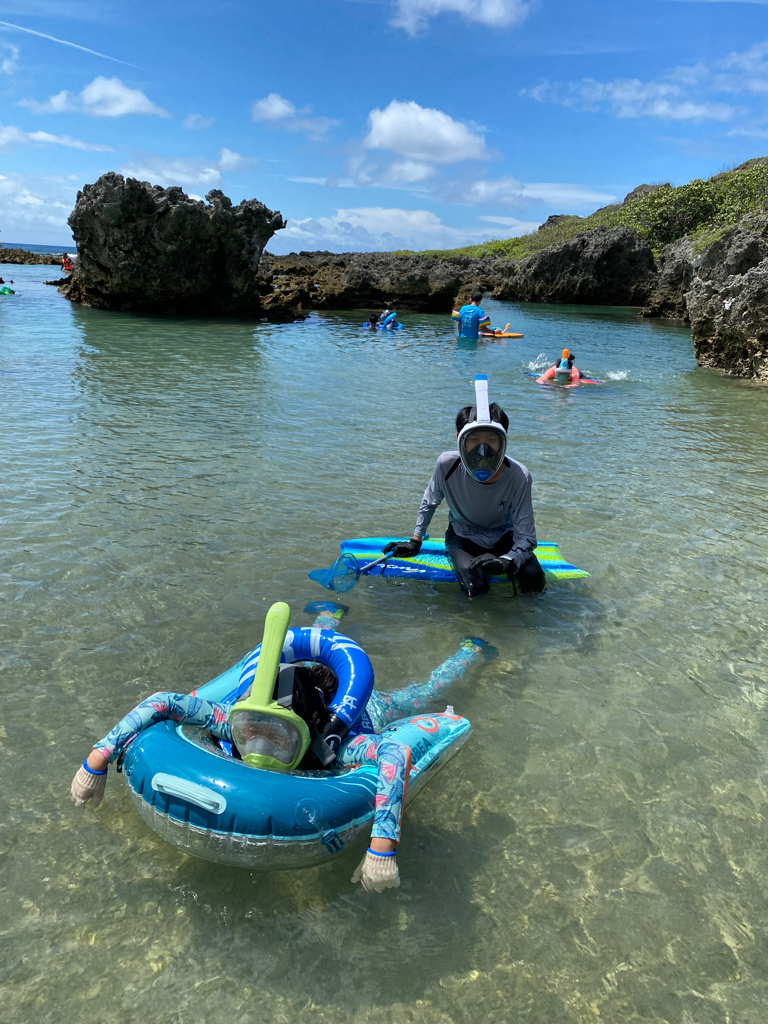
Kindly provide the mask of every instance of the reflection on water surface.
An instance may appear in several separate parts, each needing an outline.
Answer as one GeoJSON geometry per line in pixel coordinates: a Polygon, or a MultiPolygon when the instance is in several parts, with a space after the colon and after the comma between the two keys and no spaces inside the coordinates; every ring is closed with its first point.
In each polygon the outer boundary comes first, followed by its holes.
{"type": "Polygon", "coordinates": [[[6,459],[2,518],[3,814],[3,1019],[16,1022],[397,1021],[432,1022],[754,1022],[762,1019],[768,961],[768,868],[764,851],[766,799],[766,482],[766,391],[695,367],[689,333],[673,324],[640,322],[632,310],[496,305],[493,318],[525,332],[525,340],[458,347],[446,318],[408,315],[408,330],[384,339],[360,332],[361,315],[323,313],[289,326],[153,319],[73,308],[43,284],[47,268],[19,268],[17,296],[0,308],[0,427],[6,459]],[[544,597],[514,600],[506,587],[469,604],[447,585],[364,583],[348,595],[347,631],[367,648],[384,689],[424,677],[470,632],[498,646],[501,659],[457,685],[450,700],[475,726],[474,738],[417,801],[406,818],[399,890],[372,898],[348,884],[358,852],[317,871],[264,876],[187,859],[143,826],[116,776],[99,813],[78,814],[68,801],[68,783],[85,748],[141,697],[158,688],[189,689],[234,663],[258,638],[268,602],[284,598],[295,610],[321,595],[305,572],[333,560],[342,537],[410,532],[422,490],[477,371],[489,374],[493,396],[510,414],[510,452],[533,472],[539,538],[559,541],[567,557],[593,574],[589,580],[551,585],[544,597]],[[569,392],[538,387],[523,371],[569,346],[580,367],[610,383],[569,392]]]}

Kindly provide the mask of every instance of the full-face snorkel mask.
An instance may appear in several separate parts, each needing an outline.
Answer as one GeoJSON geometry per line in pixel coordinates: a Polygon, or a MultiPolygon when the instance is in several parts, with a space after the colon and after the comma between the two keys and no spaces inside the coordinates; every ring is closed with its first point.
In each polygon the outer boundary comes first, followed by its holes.
{"type": "MultiPolygon", "coordinates": [[[[309,747],[311,738],[308,725],[300,716],[274,699],[275,686],[280,666],[280,659],[290,620],[290,608],[286,603],[278,602],[269,609],[265,622],[263,638],[250,695],[235,704],[229,714],[233,740],[245,764],[255,767],[278,771],[290,771],[297,768],[309,747]]],[[[290,671],[295,666],[283,666],[284,670],[290,671]]]]}
{"type": "Polygon", "coordinates": [[[475,418],[462,429],[458,436],[458,447],[462,464],[473,479],[480,483],[487,483],[500,468],[505,457],[507,435],[501,424],[491,420],[489,405],[487,376],[478,374],[475,378],[476,405],[474,410],[475,418]]]}
{"type": "Polygon", "coordinates": [[[556,377],[558,381],[562,382],[570,378],[571,374],[571,368],[569,362],[570,353],[568,349],[564,349],[562,353],[562,357],[558,365],[555,370],[556,377]]]}

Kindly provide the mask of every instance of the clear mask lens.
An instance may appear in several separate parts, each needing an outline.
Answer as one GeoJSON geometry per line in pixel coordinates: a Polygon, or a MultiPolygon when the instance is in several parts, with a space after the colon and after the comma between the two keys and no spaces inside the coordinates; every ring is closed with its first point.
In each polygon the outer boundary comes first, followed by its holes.
{"type": "Polygon", "coordinates": [[[261,712],[253,711],[240,711],[233,715],[231,725],[233,738],[241,757],[251,754],[266,756],[274,759],[287,766],[293,765],[302,752],[302,737],[298,729],[290,722],[285,719],[261,712]]]}
{"type": "Polygon", "coordinates": [[[504,458],[506,446],[506,436],[501,430],[490,429],[480,426],[461,435],[459,441],[459,450],[462,463],[470,474],[481,483],[490,479],[498,470],[502,464],[504,458]]]}

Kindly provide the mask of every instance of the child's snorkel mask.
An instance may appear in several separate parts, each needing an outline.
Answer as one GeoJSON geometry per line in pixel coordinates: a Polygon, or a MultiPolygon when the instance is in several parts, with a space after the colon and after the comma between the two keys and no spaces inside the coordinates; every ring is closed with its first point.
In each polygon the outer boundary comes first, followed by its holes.
{"type": "Polygon", "coordinates": [[[487,376],[478,374],[475,378],[476,405],[474,410],[475,418],[462,429],[458,436],[458,445],[461,462],[469,474],[479,483],[486,483],[492,478],[502,465],[505,456],[507,437],[506,432],[500,423],[492,421],[490,413],[487,376]]]}
{"type": "Polygon", "coordinates": [[[558,365],[555,370],[556,377],[559,382],[563,382],[571,378],[571,367],[569,362],[570,354],[568,349],[564,349],[562,353],[562,357],[558,365]]]}
{"type": "Polygon", "coordinates": [[[250,695],[235,704],[230,713],[230,718],[233,740],[244,762],[249,766],[278,771],[291,771],[298,767],[310,744],[310,731],[306,722],[289,708],[284,707],[274,699],[275,686],[280,664],[280,659],[290,620],[290,608],[286,603],[278,602],[269,609],[265,622],[263,638],[250,695]]]}

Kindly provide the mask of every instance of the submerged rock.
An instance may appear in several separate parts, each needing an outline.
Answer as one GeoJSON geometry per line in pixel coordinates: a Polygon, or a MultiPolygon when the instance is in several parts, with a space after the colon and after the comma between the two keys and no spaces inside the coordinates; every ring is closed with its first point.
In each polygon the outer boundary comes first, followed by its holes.
{"type": "Polygon", "coordinates": [[[656,270],[651,248],[638,232],[626,227],[605,228],[601,227],[578,235],[572,239],[552,245],[524,259],[495,264],[497,282],[493,291],[493,298],[539,302],[614,305],[642,305],[648,298],[656,281],[656,270]]]}
{"type": "Polygon", "coordinates": [[[259,285],[265,310],[296,307],[305,310],[314,308],[380,310],[386,306],[392,309],[449,313],[454,299],[470,292],[477,285],[488,289],[492,284],[491,263],[468,256],[434,257],[413,254],[301,252],[282,256],[265,253],[259,271],[259,285]]]}
{"type": "Polygon", "coordinates": [[[61,289],[69,299],[102,309],[251,317],[264,313],[255,276],[265,244],[285,223],[280,215],[253,198],[236,206],[218,189],[208,193],[206,202],[190,198],[180,187],[164,188],[109,172],[78,193],[76,205],[68,221],[79,250],[71,281],[61,289]]]}
{"type": "Polygon", "coordinates": [[[735,375],[768,381],[768,215],[744,217],[740,223],[724,232],[695,263],[695,276],[685,297],[690,318],[696,357],[700,365],[715,367],[735,375]]]}

